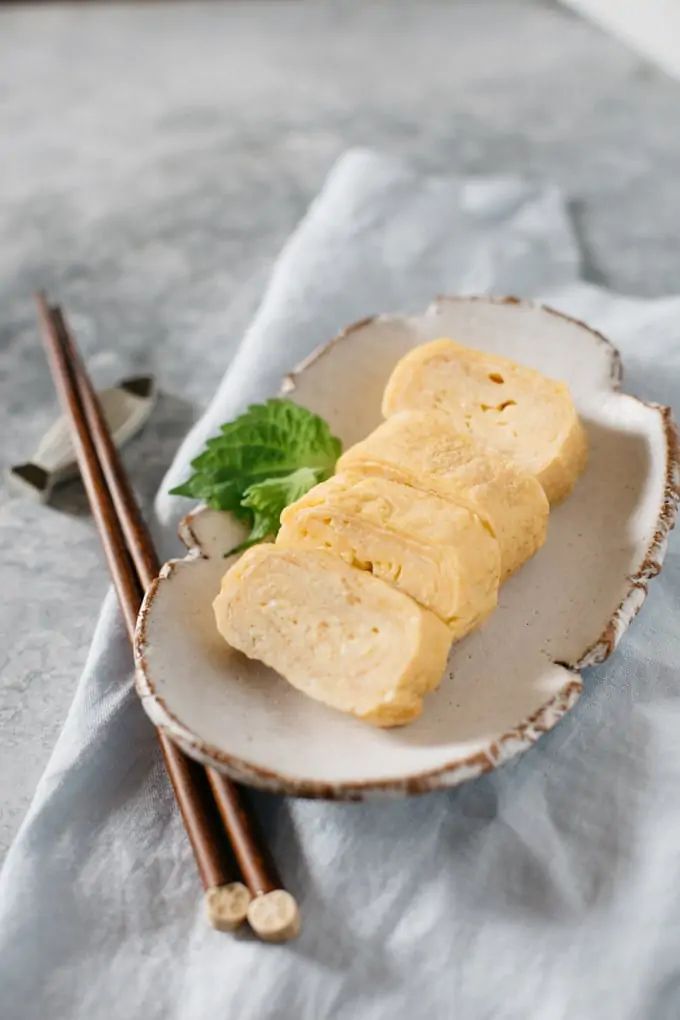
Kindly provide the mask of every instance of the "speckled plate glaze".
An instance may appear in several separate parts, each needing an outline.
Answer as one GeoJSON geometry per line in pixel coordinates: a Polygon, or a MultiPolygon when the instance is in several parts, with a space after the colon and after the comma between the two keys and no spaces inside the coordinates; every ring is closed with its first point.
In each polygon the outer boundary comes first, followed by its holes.
{"type": "Polygon", "coordinates": [[[590,461],[571,498],[552,511],[547,545],[501,590],[499,607],[482,628],[454,646],[440,688],[426,699],[422,718],[402,729],[379,730],[316,703],[294,690],[276,673],[231,651],[216,632],[210,607],[228,563],[222,555],[241,535],[240,527],[226,514],[202,509],[186,518],[180,529],[189,555],[166,564],[144,600],[138,623],[136,645],[138,690],[150,718],[191,755],[245,783],[302,796],[357,799],[367,796],[411,794],[454,785],[495,767],[528,748],[576,703],[582,688],[580,670],[609,656],[644,600],[649,579],[659,572],[678,503],[678,444],[669,410],[620,392],[621,362],[616,349],[598,333],[549,309],[509,299],[442,298],[420,317],[381,316],[352,325],[308,359],[283,382],[285,394],[323,415],[348,446],[379,424],[381,391],[394,364],[410,347],[445,334],[473,347],[500,353],[568,383],[590,435],[590,461]]]}

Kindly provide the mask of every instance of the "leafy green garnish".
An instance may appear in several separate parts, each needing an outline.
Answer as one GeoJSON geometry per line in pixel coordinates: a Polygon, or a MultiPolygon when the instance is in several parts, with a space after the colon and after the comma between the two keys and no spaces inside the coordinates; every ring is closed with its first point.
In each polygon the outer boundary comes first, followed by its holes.
{"type": "Polygon", "coordinates": [[[281,510],[331,475],[341,451],[341,441],[332,435],[326,422],[318,416],[291,401],[278,398],[251,407],[235,420],[222,426],[219,435],[207,441],[205,450],[192,462],[193,473],[185,483],[171,490],[174,494],[202,500],[212,508],[229,511],[252,528],[248,537],[239,550],[278,533],[281,510]]]}

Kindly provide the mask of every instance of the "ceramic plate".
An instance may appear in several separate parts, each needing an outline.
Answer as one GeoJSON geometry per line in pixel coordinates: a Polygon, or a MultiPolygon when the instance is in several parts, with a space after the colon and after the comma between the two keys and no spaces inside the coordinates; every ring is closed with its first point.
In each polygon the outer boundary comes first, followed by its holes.
{"type": "Polygon", "coordinates": [[[570,498],[552,511],[547,545],[501,589],[498,609],[480,629],[454,646],[440,688],[425,699],[423,715],[414,723],[400,729],[380,730],[305,698],[269,669],[230,650],[216,632],[210,607],[229,562],[222,557],[242,533],[229,515],[202,509],[185,520],[180,531],[189,555],[166,565],[146,596],[139,619],[136,644],[138,689],[149,717],[191,755],[248,784],[299,795],[340,798],[416,793],[462,782],[495,767],[529,747],[573,706],[582,690],[581,670],[609,656],[644,600],[648,580],[659,571],[678,504],[678,458],[676,436],[668,408],[644,403],[620,391],[621,365],[617,352],[602,335],[549,309],[507,299],[441,299],[420,318],[381,316],[355,324],[314,354],[284,381],[284,393],[325,417],[347,447],[379,424],[382,389],[394,364],[411,347],[439,336],[450,336],[467,345],[502,354],[568,383],[590,436],[590,461],[570,498]]]}

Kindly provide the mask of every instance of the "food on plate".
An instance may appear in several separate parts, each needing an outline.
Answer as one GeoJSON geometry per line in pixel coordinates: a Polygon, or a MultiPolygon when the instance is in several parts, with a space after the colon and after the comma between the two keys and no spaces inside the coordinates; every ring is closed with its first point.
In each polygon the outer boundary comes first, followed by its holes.
{"type": "Polygon", "coordinates": [[[396,364],[385,389],[382,408],[385,417],[408,410],[439,411],[447,414],[457,431],[466,432],[492,447],[538,479],[551,503],[556,503],[568,494],[585,466],[587,455],[587,438],[566,385],[501,356],[467,348],[443,337],[412,349],[396,364]]]}
{"type": "Polygon", "coordinates": [[[213,603],[218,630],[231,646],[277,670],[295,687],[319,701],[382,727],[406,723],[420,715],[423,695],[440,684],[451,642],[451,630],[433,613],[420,607],[414,600],[368,572],[351,567],[342,559],[325,550],[288,548],[269,543],[249,548],[224,575],[220,593],[213,603]]]}
{"type": "Polygon", "coordinates": [[[287,399],[273,398],[262,404],[253,404],[234,420],[221,426],[220,434],[209,439],[204,450],[191,464],[193,472],[185,482],[171,490],[172,494],[200,499],[212,508],[229,511],[251,529],[241,548],[275,535],[278,530],[281,511],[313,486],[331,475],[341,450],[341,441],[331,434],[328,424],[319,416],[287,399]]]}
{"type": "Polygon", "coordinates": [[[338,470],[387,478],[439,496],[476,513],[499,543],[501,559],[501,582],[537,551],[546,539],[549,505],[541,485],[512,461],[467,434],[458,431],[448,416],[440,412],[416,412],[404,411],[390,417],[365,439],[347,450],[338,461],[338,470]]]}
{"type": "Polygon", "coordinates": [[[192,464],[194,474],[174,492],[204,499],[212,506],[231,511],[251,528],[246,540],[232,552],[246,550],[225,574],[214,608],[218,629],[229,645],[277,670],[296,688],[321,702],[380,726],[398,726],[420,715],[423,696],[439,684],[451,644],[480,624],[496,606],[499,585],[539,549],[545,540],[550,504],[566,496],[586,463],[586,437],[566,386],[502,357],[468,349],[446,338],[412,349],[394,368],[383,395],[384,423],[339,457],[341,445],[322,418],[283,398],[253,406],[223,429],[192,464]]]}
{"type": "Polygon", "coordinates": [[[436,614],[450,626],[452,638],[460,638],[483,620],[496,606],[500,571],[500,555],[498,543],[475,513],[427,491],[421,491],[386,477],[339,474],[315,487],[283,511],[277,544],[302,549],[321,548],[391,584],[436,614]]]}

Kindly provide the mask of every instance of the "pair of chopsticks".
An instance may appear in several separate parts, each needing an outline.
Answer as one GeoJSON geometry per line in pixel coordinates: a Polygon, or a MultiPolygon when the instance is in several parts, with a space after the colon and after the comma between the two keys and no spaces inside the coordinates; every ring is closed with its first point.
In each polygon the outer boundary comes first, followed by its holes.
{"type": "MultiPolygon", "coordinates": [[[[284,890],[273,863],[261,841],[251,809],[239,787],[210,767],[204,767],[186,756],[161,730],[156,730],[165,763],[204,888],[207,914],[212,925],[219,930],[231,931],[247,919],[258,937],[268,941],[284,941],[295,936],[299,929],[299,914],[294,898],[284,890]]],[[[99,403],[61,309],[50,305],[42,293],[36,299],[42,335],[55,388],[69,425],[80,471],[131,641],[134,645],[135,624],[144,593],[161,568],[149,532],[137,504],[99,403]]]]}

